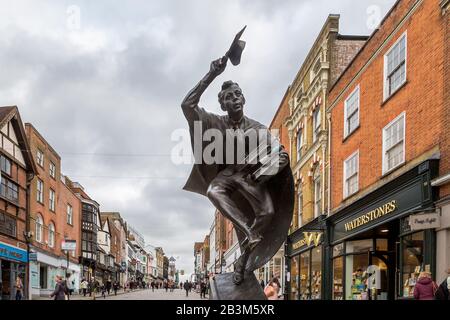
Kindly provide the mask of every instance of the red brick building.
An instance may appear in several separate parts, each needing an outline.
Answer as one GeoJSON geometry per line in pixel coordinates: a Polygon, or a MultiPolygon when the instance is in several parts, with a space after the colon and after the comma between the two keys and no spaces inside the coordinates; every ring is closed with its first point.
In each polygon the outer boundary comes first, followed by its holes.
{"type": "Polygon", "coordinates": [[[25,128],[31,151],[37,165],[38,175],[32,179],[30,197],[30,227],[34,235],[31,244],[31,250],[36,256],[36,261],[30,261],[30,284],[32,297],[37,296],[47,296],[56,288],[55,276],[60,275],[64,277],[68,273],[70,277],[69,281],[74,284],[74,289],[78,289],[80,281],[80,268],[77,261],[81,251],[80,241],[81,237],[81,203],[74,193],[65,185],[64,178],[61,174],[61,158],[53,148],[31,123],[26,123],[25,128]],[[66,239],[76,241],[76,251],[71,251],[68,257],[66,251],[62,250],[62,244],[66,239]]]}
{"type": "Polygon", "coordinates": [[[367,289],[364,284],[356,285],[370,265],[377,267],[379,289],[372,298],[383,299],[411,298],[418,272],[429,270],[437,281],[442,281],[445,271],[450,265],[450,211],[443,206],[448,205],[450,158],[448,120],[448,89],[444,79],[446,69],[448,81],[448,11],[448,1],[430,0],[401,0],[396,3],[347,68],[330,88],[327,109],[331,117],[330,184],[331,209],[327,221],[330,232],[330,283],[332,299],[368,299],[367,289]],[[431,224],[425,228],[426,217],[440,220],[441,225],[431,224]]]}
{"type": "Polygon", "coordinates": [[[29,278],[28,257],[29,241],[33,235],[30,231],[29,211],[28,203],[30,195],[30,185],[31,181],[38,171],[34,162],[26,136],[24,127],[17,107],[0,107],[0,133],[1,137],[0,144],[1,183],[0,188],[0,283],[0,300],[14,300],[16,293],[15,284],[18,276],[24,287],[24,296],[29,298],[29,278]]]}

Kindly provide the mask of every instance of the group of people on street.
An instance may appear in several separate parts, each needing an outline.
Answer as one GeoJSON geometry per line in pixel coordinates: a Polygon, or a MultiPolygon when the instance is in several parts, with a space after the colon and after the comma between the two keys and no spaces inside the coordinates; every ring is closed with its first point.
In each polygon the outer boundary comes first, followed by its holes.
{"type": "Polygon", "coordinates": [[[421,272],[415,285],[414,290],[414,298],[417,300],[450,300],[449,290],[450,288],[450,267],[447,271],[448,275],[446,279],[439,285],[434,281],[432,279],[431,273],[427,272],[421,272]]]}
{"type": "Polygon", "coordinates": [[[186,292],[186,297],[188,297],[189,291],[190,293],[194,287],[200,295],[201,298],[206,298],[206,295],[209,293],[210,289],[210,285],[208,280],[206,279],[207,280],[202,280],[198,282],[194,283],[187,280],[184,283],[180,282],[180,289],[184,289],[186,292]]]}

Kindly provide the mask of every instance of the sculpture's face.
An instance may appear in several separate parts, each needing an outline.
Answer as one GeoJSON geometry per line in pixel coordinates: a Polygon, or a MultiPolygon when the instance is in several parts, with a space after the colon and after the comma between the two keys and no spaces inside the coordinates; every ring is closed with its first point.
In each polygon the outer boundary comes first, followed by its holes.
{"type": "Polygon", "coordinates": [[[245,102],[245,99],[243,95],[240,87],[236,85],[233,85],[226,89],[223,95],[222,108],[227,111],[230,117],[242,116],[245,102]]]}

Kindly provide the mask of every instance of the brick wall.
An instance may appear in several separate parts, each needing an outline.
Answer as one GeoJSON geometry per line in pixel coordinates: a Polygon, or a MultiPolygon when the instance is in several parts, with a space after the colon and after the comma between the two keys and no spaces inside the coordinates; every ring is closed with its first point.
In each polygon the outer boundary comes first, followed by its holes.
{"type": "Polygon", "coordinates": [[[329,96],[332,124],[331,168],[332,172],[332,209],[343,203],[343,161],[359,148],[359,190],[362,191],[379,181],[382,177],[382,129],[402,112],[406,112],[406,165],[419,158],[436,150],[442,142],[444,113],[443,100],[444,89],[443,76],[444,47],[443,36],[443,22],[437,0],[423,1],[413,15],[388,39],[389,36],[397,25],[417,1],[406,0],[398,2],[380,28],[372,37],[346,71],[331,89],[329,96]],[[387,101],[383,101],[384,55],[394,43],[407,30],[407,83],[387,101]],[[360,127],[344,141],[343,133],[344,117],[344,101],[358,84],[360,88],[360,127]],[[378,49],[382,50],[359,76],[358,73],[364,65],[378,49]],[[382,47],[383,42],[387,39],[386,45],[382,47]]]}

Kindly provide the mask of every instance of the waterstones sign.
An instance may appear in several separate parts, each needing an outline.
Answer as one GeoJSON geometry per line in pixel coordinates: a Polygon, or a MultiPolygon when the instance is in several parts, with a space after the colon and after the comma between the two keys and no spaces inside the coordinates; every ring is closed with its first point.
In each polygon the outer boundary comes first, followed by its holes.
{"type": "Polygon", "coordinates": [[[333,223],[332,238],[332,242],[336,242],[350,237],[356,234],[370,229],[385,222],[401,217],[409,213],[408,212],[424,205],[424,183],[420,177],[405,186],[390,194],[387,194],[382,198],[363,207],[352,209],[348,208],[349,214],[343,214],[343,217],[333,223]]]}
{"type": "Polygon", "coordinates": [[[354,219],[346,223],[345,224],[345,231],[348,232],[352,230],[360,227],[372,221],[379,219],[384,216],[388,214],[393,213],[397,208],[397,204],[395,199],[389,202],[354,219]]]}

